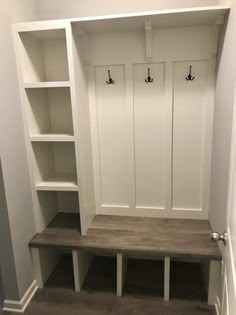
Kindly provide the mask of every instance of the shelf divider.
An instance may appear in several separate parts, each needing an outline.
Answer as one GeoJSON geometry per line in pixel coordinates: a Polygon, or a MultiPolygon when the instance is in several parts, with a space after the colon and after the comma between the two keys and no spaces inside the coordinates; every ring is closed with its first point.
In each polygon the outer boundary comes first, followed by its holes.
{"type": "Polygon", "coordinates": [[[67,176],[63,175],[55,175],[50,177],[46,180],[36,184],[36,190],[39,191],[78,191],[78,187],[77,183],[76,176],[70,175],[67,176]]]}
{"type": "Polygon", "coordinates": [[[34,82],[24,83],[24,87],[25,89],[38,88],[49,88],[70,87],[70,82],[68,81],[50,81],[46,82],[34,82]]]}
{"type": "Polygon", "coordinates": [[[65,134],[40,134],[36,135],[31,135],[30,138],[31,142],[74,142],[74,137],[73,135],[65,134]]]}

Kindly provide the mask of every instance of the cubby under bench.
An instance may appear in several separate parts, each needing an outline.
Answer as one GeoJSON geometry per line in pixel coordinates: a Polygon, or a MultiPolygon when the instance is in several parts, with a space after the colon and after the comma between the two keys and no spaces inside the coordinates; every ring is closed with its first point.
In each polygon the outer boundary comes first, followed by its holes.
{"type": "MultiPolygon", "coordinates": [[[[59,213],[42,233],[36,234],[30,243],[33,264],[38,287],[43,287],[57,263],[61,253],[65,253],[72,255],[75,291],[81,291],[91,265],[97,256],[110,257],[113,265],[110,270],[115,271],[117,297],[124,295],[126,274],[132,278],[133,268],[138,268],[136,263],[129,271],[128,264],[134,260],[140,264],[144,263],[142,268],[153,268],[156,261],[157,277],[149,281],[161,282],[158,290],[166,302],[172,297],[171,278],[177,288],[184,281],[191,281],[191,271],[187,265],[192,264],[201,268],[207,292],[208,305],[215,304],[218,291],[217,284],[220,276],[221,262],[221,255],[218,245],[209,238],[212,232],[210,223],[206,220],[171,219],[96,215],[85,237],[81,235],[73,214],[59,213]],[[185,264],[183,275],[181,275],[181,270],[178,266],[179,262],[185,264]]],[[[136,284],[137,277],[133,275],[136,284]]],[[[131,290],[133,283],[128,288],[131,290]]],[[[105,263],[109,261],[104,258],[105,263]]]]}

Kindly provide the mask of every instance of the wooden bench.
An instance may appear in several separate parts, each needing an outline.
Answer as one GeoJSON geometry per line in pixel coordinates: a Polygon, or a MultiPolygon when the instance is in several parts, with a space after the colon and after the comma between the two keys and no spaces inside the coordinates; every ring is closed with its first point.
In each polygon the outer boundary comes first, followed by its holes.
{"type": "Polygon", "coordinates": [[[154,259],[164,259],[164,299],[168,302],[170,294],[170,269],[172,260],[191,261],[198,261],[202,264],[207,284],[208,296],[208,304],[215,304],[217,283],[220,271],[221,254],[218,245],[211,240],[210,236],[212,232],[211,226],[207,220],[171,219],[130,217],[118,216],[96,216],[93,221],[88,231],[86,236],[81,236],[78,230],[79,224],[77,214],[61,214],[57,215],[54,219],[43,232],[35,235],[30,244],[35,272],[36,277],[39,287],[42,287],[55,264],[57,256],[49,251],[52,249],[64,249],[72,251],[74,269],[75,285],[76,291],[80,291],[89,268],[94,254],[109,255],[117,256],[117,295],[121,297],[125,275],[127,258],[154,259]],[[43,262],[45,254],[47,257],[47,262],[43,262]],[[48,256],[52,257],[48,260],[48,256]]]}

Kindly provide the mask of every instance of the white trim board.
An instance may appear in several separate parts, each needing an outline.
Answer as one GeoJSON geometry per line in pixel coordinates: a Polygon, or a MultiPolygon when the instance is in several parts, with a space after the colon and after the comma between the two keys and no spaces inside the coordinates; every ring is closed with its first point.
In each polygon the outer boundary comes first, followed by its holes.
{"type": "Polygon", "coordinates": [[[20,32],[32,30],[42,30],[42,26],[44,23],[43,29],[46,30],[57,28],[62,28],[65,26],[61,25],[61,21],[70,23],[79,22],[93,21],[104,20],[124,18],[141,17],[160,15],[178,14],[185,13],[214,11],[218,11],[219,14],[225,13],[226,11],[230,9],[230,5],[216,5],[214,6],[209,6],[186,8],[177,9],[159,10],[155,10],[143,12],[139,12],[122,14],[118,14],[98,16],[92,16],[76,18],[66,19],[49,20],[19,23],[14,24],[14,27],[20,32]],[[44,25],[46,21],[47,25],[44,25]]]}
{"type": "Polygon", "coordinates": [[[36,280],[34,280],[20,301],[8,300],[4,300],[3,307],[3,311],[14,312],[20,313],[24,313],[25,310],[28,305],[36,292],[38,288],[36,284],[36,280]]]}
{"type": "Polygon", "coordinates": [[[215,310],[217,315],[220,315],[221,305],[221,304],[219,296],[217,296],[215,306],[215,310]]]}

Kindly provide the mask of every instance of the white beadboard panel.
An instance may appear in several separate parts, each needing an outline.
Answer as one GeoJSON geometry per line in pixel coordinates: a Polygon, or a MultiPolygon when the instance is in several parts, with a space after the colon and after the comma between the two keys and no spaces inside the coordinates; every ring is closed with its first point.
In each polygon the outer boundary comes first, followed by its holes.
{"type": "Polygon", "coordinates": [[[101,205],[114,205],[127,206],[129,202],[128,169],[129,162],[128,161],[127,119],[126,93],[125,88],[125,67],[122,65],[118,66],[113,66],[95,67],[96,103],[98,135],[99,151],[99,166],[101,186],[101,205]],[[108,78],[108,69],[111,70],[111,75],[115,82],[112,86],[105,83],[108,78]]]}
{"type": "Polygon", "coordinates": [[[172,193],[172,209],[181,210],[192,210],[196,209],[198,211],[202,209],[202,198],[204,155],[204,147],[205,125],[207,121],[205,116],[207,103],[206,102],[207,61],[194,61],[190,62],[174,62],[174,93],[173,116],[173,146],[172,193]],[[196,77],[192,82],[185,79],[188,73],[190,64],[192,67],[192,74],[196,77]]]}
{"type": "Polygon", "coordinates": [[[151,208],[161,208],[165,206],[165,142],[166,138],[165,133],[165,110],[166,106],[165,101],[165,63],[156,63],[154,64],[141,64],[133,66],[134,96],[134,119],[135,165],[136,207],[151,208]],[[148,68],[150,68],[151,76],[154,80],[151,84],[144,81],[148,74],[148,68]]]}

